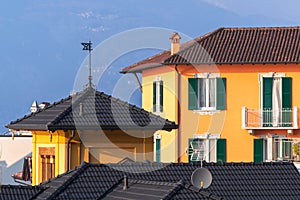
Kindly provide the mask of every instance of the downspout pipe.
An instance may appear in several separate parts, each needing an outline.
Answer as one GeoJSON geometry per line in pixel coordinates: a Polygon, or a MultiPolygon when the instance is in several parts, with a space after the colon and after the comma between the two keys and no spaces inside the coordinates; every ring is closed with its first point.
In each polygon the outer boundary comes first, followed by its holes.
{"type": "Polygon", "coordinates": [[[177,100],[178,98],[177,105],[177,118],[178,122],[177,122],[179,126],[178,128],[177,141],[177,162],[181,162],[181,110],[180,106],[181,98],[181,75],[177,68],[178,66],[176,63],[174,66],[175,70],[177,73],[177,100]]]}
{"type": "Polygon", "coordinates": [[[66,171],[70,170],[69,169],[70,157],[70,145],[71,141],[75,136],[75,132],[76,131],[72,130],[72,133],[68,139],[67,143],[66,152],[66,171]]]}

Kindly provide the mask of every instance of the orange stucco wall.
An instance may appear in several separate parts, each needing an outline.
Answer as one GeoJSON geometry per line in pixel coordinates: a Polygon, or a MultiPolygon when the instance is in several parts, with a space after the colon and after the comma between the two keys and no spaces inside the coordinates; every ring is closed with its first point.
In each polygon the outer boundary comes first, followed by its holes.
{"type": "MultiPolygon", "coordinates": [[[[287,134],[287,130],[276,129],[260,130],[255,130],[254,135],[249,134],[248,131],[242,128],[242,107],[245,107],[258,110],[260,107],[260,91],[259,74],[272,72],[281,73],[285,73],[285,77],[292,77],[292,105],[300,107],[300,65],[296,64],[225,64],[222,65],[201,65],[197,66],[189,65],[178,65],[177,69],[181,75],[180,90],[180,105],[181,109],[180,130],[180,143],[181,161],[186,162],[188,159],[186,152],[188,145],[188,138],[193,138],[194,134],[214,133],[218,134],[227,139],[227,161],[239,162],[240,161],[249,162],[253,161],[253,139],[263,134],[283,134],[289,137],[296,138],[300,138],[300,130],[293,130],[293,135],[287,134]],[[213,114],[200,114],[194,111],[188,110],[188,78],[193,76],[194,74],[207,73],[218,73],[227,80],[226,92],[227,94],[227,109],[213,114]]],[[[174,66],[165,66],[146,70],[142,72],[143,81],[143,85],[155,79],[156,76],[161,76],[165,86],[169,87],[169,80],[178,87],[177,74],[174,66]]],[[[152,105],[152,91],[150,86],[146,86],[143,90],[143,107],[149,110],[152,105]]],[[[174,91],[172,97],[171,93],[164,95],[164,102],[169,102],[173,100],[177,101],[178,91],[174,91]]],[[[178,113],[173,111],[169,113],[164,113],[164,117],[173,119],[178,113]]],[[[177,106],[173,106],[175,111],[177,106]]],[[[177,140],[175,135],[173,140],[177,140]]]]}

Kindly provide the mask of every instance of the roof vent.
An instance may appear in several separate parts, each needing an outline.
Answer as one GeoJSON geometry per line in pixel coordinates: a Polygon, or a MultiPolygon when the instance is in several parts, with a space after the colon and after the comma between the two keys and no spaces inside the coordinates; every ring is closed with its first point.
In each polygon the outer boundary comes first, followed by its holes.
{"type": "Polygon", "coordinates": [[[79,116],[82,116],[83,114],[83,105],[84,104],[80,103],[79,108],[79,116]]]}
{"type": "Polygon", "coordinates": [[[126,175],[124,175],[124,181],[123,190],[127,190],[129,188],[128,184],[128,180],[126,175]]]}
{"type": "Polygon", "coordinates": [[[39,108],[37,101],[34,101],[32,104],[31,108],[30,106],[30,111],[33,113],[37,112],[39,108]]]}
{"type": "Polygon", "coordinates": [[[179,52],[180,48],[180,39],[181,39],[180,35],[176,32],[174,32],[171,36],[170,38],[171,42],[171,55],[173,55],[179,52]]]}

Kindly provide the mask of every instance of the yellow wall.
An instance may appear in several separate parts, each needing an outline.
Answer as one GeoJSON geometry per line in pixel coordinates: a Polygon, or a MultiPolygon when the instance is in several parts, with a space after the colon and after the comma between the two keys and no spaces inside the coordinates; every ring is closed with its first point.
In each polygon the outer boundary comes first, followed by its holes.
{"type": "MultiPolygon", "coordinates": [[[[77,166],[83,161],[98,163],[111,163],[118,162],[124,158],[128,157],[136,161],[140,161],[141,162],[145,160],[153,161],[153,131],[144,131],[139,130],[135,131],[104,131],[106,132],[98,131],[79,131],[71,141],[70,156],[70,168],[77,166]]],[[[52,139],[51,137],[51,133],[47,131],[32,131],[32,138],[33,147],[32,156],[32,184],[37,185],[42,181],[41,176],[41,159],[39,155],[39,147],[55,147],[55,176],[65,172],[67,170],[66,161],[66,151],[68,138],[71,136],[71,131],[65,131],[59,130],[52,133],[52,139]]]]}
{"type": "MultiPolygon", "coordinates": [[[[175,71],[167,70],[163,70],[158,74],[152,75],[143,75],[142,78],[143,88],[142,103],[142,107],[146,110],[152,112],[153,110],[153,83],[156,79],[157,76],[160,76],[163,81],[164,90],[163,93],[163,112],[159,114],[162,117],[168,119],[172,121],[178,122],[177,107],[177,74],[175,71]]],[[[161,152],[163,152],[161,155],[161,162],[177,162],[177,136],[178,130],[174,130],[172,131],[157,131],[157,134],[162,134],[161,141],[161,152]]]]}
{"type": "Polygon", "coordinates": [[[51,133],[47,131],[32,131],[32,141],[33,145],[32,158],[32,184],[35,185],[40,183],[41,182],[41,178],[40,173],[41,175],[40,167],[39,148],[42,147],[54,147],[55,149],[55,176],[65,172],[66,170],[66,160],[65,156],[67,139],[68,139],[70,133],[68,132],[60,131],[56,131],[52,133],[52,140],[51,137],[51,133]]]}
{"type": "MultiPolygon", "coordinates": [[[[180,101],[181,109],[181,119],[180,128],[181,142],[180,140],[182,156],[180,161],[187,162],[188,158],[185,152],[188,146],[188,138],[193,138],[193,134],[216,133],[227,139],[227,162],[241,162],[239,161],[249,162],[253,161],[253,139],[259,137],[260,134],[266,134],[270,133],[285,134],[288,138],[287,130],[270,129],[270,130],[257,130],[254,135],[250,135],[247,130],[242,129],[242,106],[252,109],[260,109],[260,95],[259,74],[272,72],[285,73],[286,77],[292,77],[292,93],[293,97],[292,102],[292,106],[300,106],[300,91],[298,87],[300,84],[300,72],[298,64],[280,65],[259,65],[245,64],[243,65],[201,65],[195,67],[191,65],[179,66],[177,68],[181,75],[181,97],[180,101]],[[218,73],[227,80],[226,92],[227,94],[227,109],[213,114],[200,114],[194,111],[188,110],[188,78],[197,73],[206,73],[204,72],[218,73]]],[[[174,66],[163,66],[165,67],[156,68],[143,71],[142,75],[143,93],[143,108],[151,111],[153,94],[152,89],[152,84],[156,76],[161,76],[165,86],[168,87],[164,91],[164,107],[167,111],[161,116],[177,122],[177,108],[176,103],[177,76],[174,66]]],[[[168,152],[172,151],[176,152],[177,142],[176,135],[173,130],[171,133],[162,133],[162,161],[171,160],[176,160],[176,155],[168,152]],[[168,146],[169,142],[164,142],[165,140],[172,141],[172,146],[168,146]]],[[[300,133],[299,130],[294,130],[294,135],[291,137],[299,137],[300,133]]]]}

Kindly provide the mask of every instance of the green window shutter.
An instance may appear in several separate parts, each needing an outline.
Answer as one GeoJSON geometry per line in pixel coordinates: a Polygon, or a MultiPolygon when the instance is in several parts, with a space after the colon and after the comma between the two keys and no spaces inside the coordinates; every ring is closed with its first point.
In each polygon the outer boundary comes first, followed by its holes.
{"type": "Polygon", "coordinates": [[[196,149],[198,146],[198,139],[190,138],[188,140],[188,162],[195,162],[197,161],[197,157],[198,155],[194,153],[194,150],[192,149],[196,149]]]}
{"type": "Polygon", "coordinates": [[[285,77],[283,78],[282,79],[282,117],[282,126],[287,127],[291,127],[292,125],[292,79],[289,77],[285,77]]]}
{"type": "Polygon", "coordinates": [[[154,80],[153,85],[153,112],[156,112],[156,83],[154,80]]]}
{"type": "Polygon", "coordinates": [[[159,96],[160,102],[160,112],[163,112],[163,81],[161,81],[159,82],[160,90],[159,96]]]}
{"type": "Polygon", "coordinates": [[[161,162],[161,139],[156,139],[156,162],[161,162]]]}
{"type": "Polygon", "coordinates": [[[292,107],[292,79],[289,77],[285,77],[283,78],[282,79],[282,108],[289,109],[292,107]]]}
{"type": "Polygon", "coordinates": [[[263,139],[254,139],[254,162],[263,162],[263,139]]]}
{"type": "Polygon", "coordinates": [[[191,110],[197,110],[198,108],[198,83],[197,78],[189,78],[188,81],[188,109],[191,110]]]}
{"type": "Polygon", "coordinates": [[[216,93],[217,103],[217,110],[225,110],[226,108],[226,78],[218,78],[216,79],[217,81],[217,89],[216,93]]]}
{"type": "Polygon", "coordinates": [[[263,125],[264,127],[268,127],[272,126],[272,116],[273,118],[272,109],[272,92],[273,82],[273,78],[269,77],[265,77],[267,78],[263,78],[263,125]]]}
{"type": "Polygon", "coordinates": [[[273,78],[272,78],[266,77],[268,78],[263,78],[263,109],[272,109],[272,92],[273,82],[273,78]]]}
{"type": "Polygon", "coordinates": [[[226,162],[226,139],[218,139],[217,142],[217,162],[226,162]]]}

